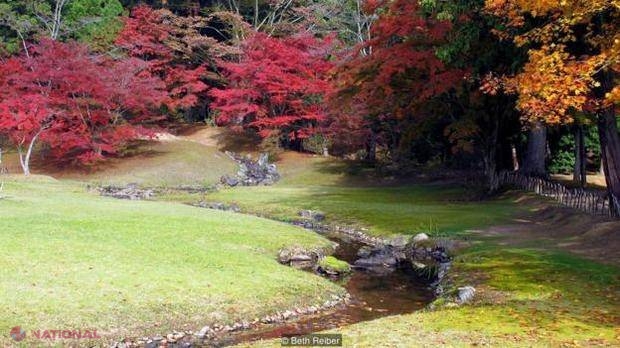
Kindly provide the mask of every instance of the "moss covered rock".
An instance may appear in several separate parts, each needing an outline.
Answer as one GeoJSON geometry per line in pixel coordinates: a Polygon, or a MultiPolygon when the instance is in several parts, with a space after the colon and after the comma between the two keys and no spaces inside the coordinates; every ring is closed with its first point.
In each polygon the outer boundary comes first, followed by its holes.
{"type": "Polygon", "coordinates": [[[338,259],[332,256],[328,256],[321,259],[318,263],[318,268],[319,272],[332,276],[342,276],[351,273],[351,266],[346,262],[338,259]]]}

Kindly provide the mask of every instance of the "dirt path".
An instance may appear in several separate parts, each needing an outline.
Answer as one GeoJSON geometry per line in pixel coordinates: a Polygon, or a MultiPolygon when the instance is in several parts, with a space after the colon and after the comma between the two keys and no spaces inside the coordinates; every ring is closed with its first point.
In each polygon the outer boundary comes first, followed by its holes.
{"type": "Polygon", "coordinates": [[[221,151],[231,151],[241,153],[255,153],[260,140],[259,138],[252,137],[243,132],[239,133],[228,128],[203,126],[193,126],[179,132],[175,137],[178,140],[192,141],[209,147],[214,147],[221,151]]]}

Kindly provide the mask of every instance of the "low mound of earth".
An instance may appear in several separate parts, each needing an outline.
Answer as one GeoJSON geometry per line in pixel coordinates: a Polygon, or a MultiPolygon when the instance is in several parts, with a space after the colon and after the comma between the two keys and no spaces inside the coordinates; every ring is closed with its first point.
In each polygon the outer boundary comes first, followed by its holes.
{"type": "Polygon", "coordinates": [[[580,212],[576,210],[560,206],[553,202],[535,198],[531,195],[520,195],[514,200],[520,204],[524,204],[531,208],[529,212],[523,213],[511,223],[480,230],[471,230],[470,232],[484,236],[501,237],[504,244],[528,246],[564,250],[581,256],[588,259],[620,267],[620,220],[608,219],[580,212]]]}
{"type": "MultiPolygon", "coordinates": [[[[139,141],[126,151],[125,155],[121,157],[108,159],[102,164],[87,168],[79,168],[67,166],[58,166],[47,162],[43,154],[35,153],[31,169],[35,173],[49,175],[59,179],[64,179],[95,182],[105,185],[122,185],[133,183],[143,186],[164,186],[173,187],[183,185],[209,185],[218,182],[221,176],[230,173],[237,172],[237,164],[223,152],[226,146],[222,143],[229,133],[225,129],[206,127],[192,127],[182,133],[192,132],[188,135],[175,135],[163,132],[158,134],[151,140],[145,140],[139,141]]],[[[2,166],[7,168],[11,174],[17,174],[21,172],[16,153],[6,153],[2,166]]]]}

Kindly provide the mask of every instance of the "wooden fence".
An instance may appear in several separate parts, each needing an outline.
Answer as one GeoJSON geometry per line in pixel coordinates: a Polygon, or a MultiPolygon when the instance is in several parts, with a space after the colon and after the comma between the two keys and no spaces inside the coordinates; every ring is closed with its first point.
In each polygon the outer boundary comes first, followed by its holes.
{"type": "Polygon", "coordinates": [[[620,202],[617,197],[602,191],[591,191],[580,188],[571,189],[559,183],[546,180],[541,178],[531,177],[515,172],[504,171],[499,174],[499,184],[513,186],[528,191],[534,192],[542,196],[553,198],[561,204],[565,206],[580,210],[587,213],[604,216],[618,218],[620,217],[620,202]]]}

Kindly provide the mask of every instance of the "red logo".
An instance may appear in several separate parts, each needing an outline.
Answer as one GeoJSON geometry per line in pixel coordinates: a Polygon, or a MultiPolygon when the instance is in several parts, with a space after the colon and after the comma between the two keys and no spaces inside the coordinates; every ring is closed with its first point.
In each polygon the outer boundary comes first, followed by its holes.
{"type": "Polygon", "coordinates": [[[16,326],[11,329],[10,334],[11,338],[16,341],[21,341],[25,338],[26,334],[26,333],[20,326],[16,326]]]}

